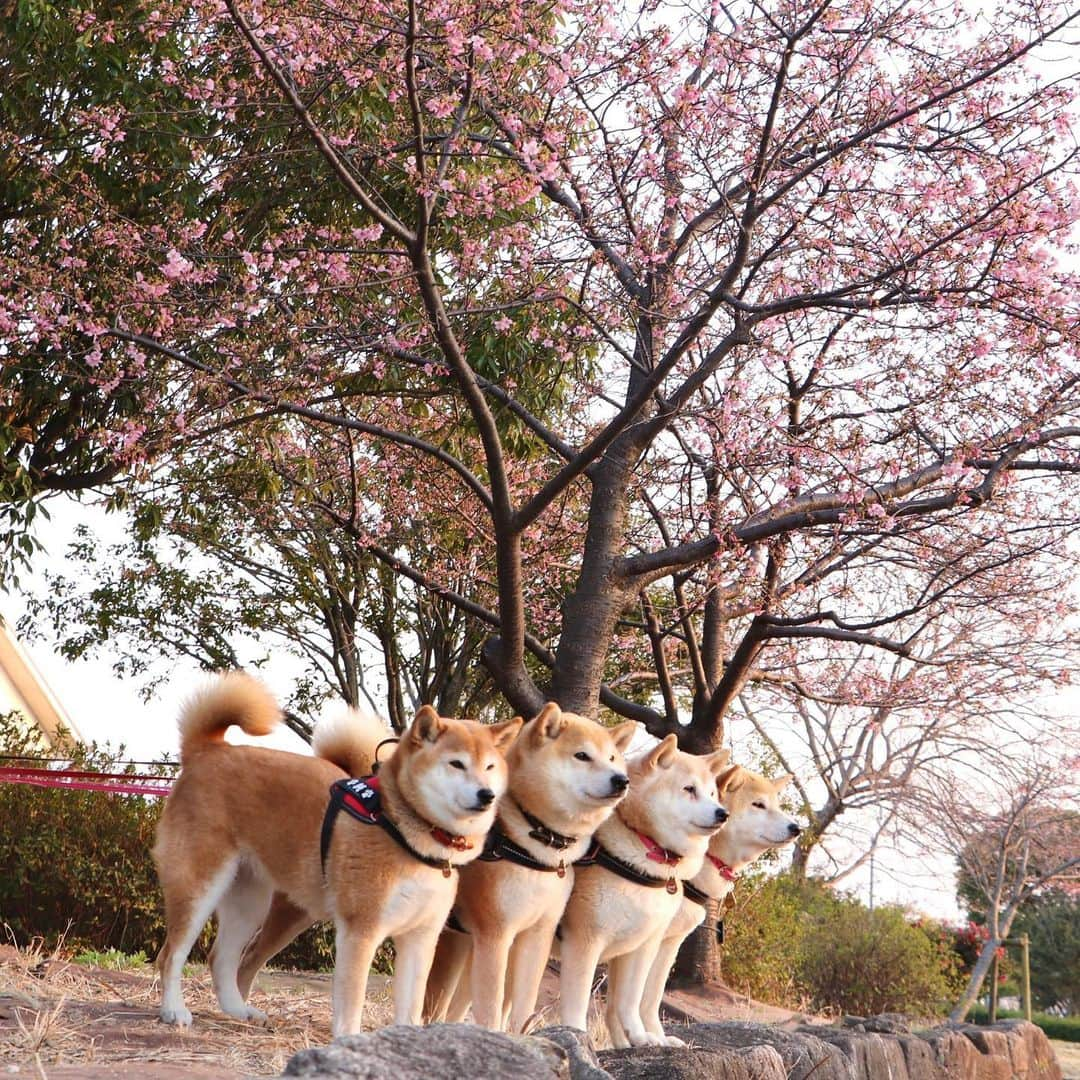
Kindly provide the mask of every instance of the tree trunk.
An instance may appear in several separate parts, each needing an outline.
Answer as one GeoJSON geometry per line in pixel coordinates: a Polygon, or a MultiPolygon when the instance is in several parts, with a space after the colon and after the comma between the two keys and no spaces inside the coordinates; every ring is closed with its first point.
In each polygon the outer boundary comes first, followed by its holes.
{"type": "Polygon", "coordinates": [[[718,942],[715,929],[719,906],[711,900],[707,906],[706,917],[702,925],[690,934],[679,951],[670,979],[672,985],[689,986],[722,982],[722,951],[718,942]]]}
{"type": "Polygon", "coordinates": [[[986,975],[991,965],[995,953],[1001,944],[1001,939],[992,936],[984,944],[973,968],[967,985],[960,999],[950,1014],[950,1020],[954,1022],[962,1022],[977,999],[986,975]]]}
{"type": "Polygon", "coordinates": [[[625,586],[614,578],[613,565],[625,542],[628,471],[612,450],[594,480],[581,572],[574,590],[564,600],[561,632],[551,684],[551,695],[565,710],[595,717],[606,662],[617,620],[628,601],[625,586]]]}

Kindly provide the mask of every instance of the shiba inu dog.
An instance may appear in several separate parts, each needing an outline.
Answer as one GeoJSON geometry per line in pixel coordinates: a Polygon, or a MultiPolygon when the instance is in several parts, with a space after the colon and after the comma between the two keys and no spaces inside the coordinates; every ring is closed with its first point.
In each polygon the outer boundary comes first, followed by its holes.
{"type": "Polygon", "coordinates": [[[425,1014],[433,1020],[462,1020],[471,1002],[475,1023],[494,1029],[504,1025],[504,994],[509,1005],[509,1030],[520,1033],[532,1014],[557,925],[571,893],[575,875],[573,863],[591,847],[593,834],[624,796],[629,782],[623,755],[637,728],[632,720],[611,729],[549,703],[525,727],[506,755],[510,780],[484,855],[462,870],[452,929],[442,935],[429,981],[425,1014]]]}
{"type": "Polygon", "coordinates": [[[704,921],[708,900],[723,901],[733,890],[739,872],[767,850],[791,843],[801,834],[801,827],[779,806],[779,795],[794,777],[790,774],[770,779],[735,765],[718,777],[718,790],[729,815],[726,823],[709,841],[706,856],[698,873],[683,883],[684,898],[664,936],[649,974],[641,1007],[641,1021],[649,1033],[670,1045],[684,1046],[683,1040],[665,1034],[660,1021],[660,1006],[669,973],[684,939],[704,921]]]}
{"type": "Polygon", "coordinates": [[[596,832],[598,847],[589,865],[578,865],[573,889],[559,931],[561,1023],[585,1030],[593,977],[598,962],[608,961],[607,1021],[614,1046],[661,1045],[663,1040],[645,1029],[640,1013],[647,977],[667,929],[683,902],[681,881],[700,872],[710,836],[722,825],[728,814],[718,800],[717,779],[730,755],[727,749],[698,757],[679,751],[673,733],[629,767],[630,787],[627,796],[596,832]]]}
{"type": "MultiPolygon", "coordinates": [[[[492,726],[441,717],[429,705],[421,708],[379,777],[378,788],[350,785],[347,773],[331,761],[276,750],[226,744],[222,737],[232,723],[250,734],[268,734],[281,719],[278,706],[264,686],[244,673],[230,672],[190,702],[180,718],[182,770],[164,808],[153,853],[164,895],[167,937],[158,959],[163,986],[160,1014],[164,1021],[187,1027],[192,1017],[182,998],[181,968],[193,943],[212,911],[218,915],[218,932],[211,956],[211,970],[220,1006],[228,1015],[261,1021],[265,1015],[245,1004],[238,982],[238,968],[245,946],[266,920],[274,895],[309,921],[332,918],[337,932],[333,990],[334,1036],[360,1030],[368,970],[377,946],[389,936],[396,945],[395,1023],[420,1023],[424,987],[438,937],[454,900],[459,866],[479,856],[508,777],[503,755],[522,725],[520,720],[492,726]]],[[[387,734],[374,717],[368,731],[353,731],[354,744],[375,743],[387,734]]]]}

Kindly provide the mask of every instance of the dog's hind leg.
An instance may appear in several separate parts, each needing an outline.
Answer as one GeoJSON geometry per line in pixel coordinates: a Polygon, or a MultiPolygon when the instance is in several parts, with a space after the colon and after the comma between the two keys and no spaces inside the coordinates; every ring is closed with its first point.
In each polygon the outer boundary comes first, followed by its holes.
{"type": "MultiPolygon", "coordinates": [[[[339,917],[335,922],[336,934],[335,965],[333,977],[333,1016],[332,1031],[333,1037],[359,1033],[361,1029],[369,970],[382,937],[360,926],[350,926],[348,922],[339,917]]],[[[423,993],[422,987],[418,996],[417,1012],[422,1007],[423,993]]],[[[397,963],[395,963],[395,1000],[397,996],[397,963]]]]}
{"type": "Polygon", "coordinates": [[[474,1022],[478,1025],[490,1029],[499,1030],[502,1019],[504,994],[511,943],[507,933],[497,934],[474,938],[471,978],[472,1002],[474,1022]]]}
{"type": "Polygon", "coordinates": [[[302,932],[317,921],[304,909],[291,902],[283,893],[275,892],[258,933],[249,941],[244,949],[237,976],[238,991],[243,1001],[247,1000],[255,977],[264,964],[302,932]]]}
{"type": "Polygon", "coordinates": [[[192,947],[223,894],[227,890],[235,875],[239,860],[239,856],[233,855],[220,864],[208,883],[197,891],[190,889],[191,866],[184,867],[187,877],[168,872],[161,875],[165,901],[166,939],[156,961],[162,982],[162,998],[159,1015],[164,1022],[182,1027],[190,1027],[192,1020],[191,1012],[184,1006],[181,979],[183,966],[192,947]]]}
{"type": "Polygon", "coordinates": [[[509,1020],[507,1027],[510,1033],[522,1034],[526,1024],[535,1011],[540,986],[550,953],[556,925],[554,921],[537,923],[519,935],[515,941],[511,951],[508,974],[509,1020]]]}
{"type": "Polygon", "coordinates": [[[663,939],[648,975],[641,1004],[640,1015],[646,1031],[664,1040],[668,1045],[682,1047],[687,1046],[684,1041],[674,1036],[667,1035],[662,1026],[660,1015],[661,1004],[668,977],[684,937],[676,935],[663,939]]]}
{"type": "Polygon", "coordinates": [[[421,925],[394,937],[395,955],[393,986],[395,1024],[419,1025],[422,1021],[424,1000],[427,983],[442,926],[441,922],[431,926],[421,925]]]}
{"type": "Polygon", "coordinates": [[[632,951],[609,959],[609,983],[606,1016],[613,1047],[617,1049],[629,1046],[665,1045],[666,1040],[663,1035],[656,1035],[646,1030],[641,1017],[641,1008],[646,982],[660,943],[660,935],[647,940],[632,951]],[[621,1028],[622,1038],[616,1041],[616,1033],[621,1028]]]}
{"type": "Polygon", "coordinates": [[[592,991],[592,982],[603,947],[599,941],[586,941],[563,938],[560,951],[560,1023],[585,1031],[587,1027],[588,1010],[592,991]]]}
{"type": "Polygon", "coordinates": [[[471,993],[468,989],[468,962],[473,942],[469,935],[451,930],[444,930],[440,936],[425,993],[424,1018],[426,1023],[451,1021],[456,1022],[460,1017],[453,1016],[455,999],[462,989],[466,990],[464,1008],[467,1012],[471,999],[471,993]]]}
{"type": "Polygon", "coordinates": [[[267,1014],[246,1004],[238,985],[238,970],[244,950],[263,923],[271,905],[272,889],[270,883],[249,864],[241,863],[234,880],[219,901],[216,910],[218,923],[216,938],[209,958],[214,987],[222,1011],[235,1018],[264,1022],[267,1014]]]}

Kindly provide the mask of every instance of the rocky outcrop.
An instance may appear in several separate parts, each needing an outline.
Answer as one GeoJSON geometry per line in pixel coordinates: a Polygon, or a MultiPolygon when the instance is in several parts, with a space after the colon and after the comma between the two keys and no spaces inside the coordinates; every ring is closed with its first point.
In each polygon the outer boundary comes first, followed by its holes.
{"type": "Polygon", "coordinates": [[[409,1080],[443,1076],[459,1080],[792,1080],[1062,1080],[1061,1071],[1043,1031],[1023,1021],[1006,1021],[991,1028],[952,1024],[912,1034],[903,1017],[889,1016],[865,1019],[850,1018],[840,1027],[803,1026],[791,1031],[764,1024],[739,1022],[699,1023],[668,1029],[689,1045],[683,1047],[596,1051],[585,1034],[565,1027],[546,1028],[524,1037],[502,1035],[464,1024],[434,1025],[426,1028],[390,1027],[372,1033],[339,1039],[330,1046],[300,1052],[289,1062],[284,1075],[332,1080],[409,1080]]]}
{"type": "Polygon", "coordinates": [[[476,1080],[572,1080],[567,1052],[554,1042],[541,1038],[508,1036],[467,1024],[447,1024],[424,1027],[390,1026],[374,1032],[339,1038],[328,1046],[299,1051],[288,1063],[283,1076],[318,1078],[322,1080],[430,1080],[443,1077],[476,1080]]]}

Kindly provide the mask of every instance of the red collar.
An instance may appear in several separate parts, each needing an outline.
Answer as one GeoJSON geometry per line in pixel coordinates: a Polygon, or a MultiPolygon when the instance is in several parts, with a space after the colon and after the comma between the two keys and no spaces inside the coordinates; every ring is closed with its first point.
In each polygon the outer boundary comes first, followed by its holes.
{"type": "Polygon", "coordinates": [[[713,865],[722,877],[726,880],[733,882],[738,881],[738,875],[726,862],[710,853],[706,853],[706,857],[713,865]]]}
{"type": "Polygon", "coordinates": [[[652,838],[636,830],[632,830],[645,846],[647,858],[665,865],[675,865],[681,861],[682,856],[663,847],[652,838]]]}

